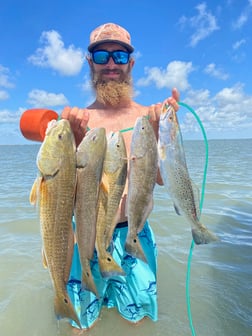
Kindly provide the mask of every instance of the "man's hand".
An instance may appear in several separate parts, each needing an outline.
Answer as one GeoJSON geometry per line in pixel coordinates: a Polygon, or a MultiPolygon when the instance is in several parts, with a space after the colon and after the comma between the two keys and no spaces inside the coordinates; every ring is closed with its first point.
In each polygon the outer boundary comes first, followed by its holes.
{"type": "Polygon", "coordinates": [[[172,96],[166,99],[165,99],[163,103],[158,103],[154,104],[149,107],[149,113],[150,121],[153,122],[158,122],[159,120],[162,105],[166,103],[167,104],[172,105],[175,111],[177,112],[179,108],[178,102],[179,100],[179,95],[180,97],[179,91],[175,88],[173,88],[172,92],[172,96]]]}
{"type": "Polygon", "coordinates": [[[179,107],[178,103],[180,96],[179,91],[175,88],[173,88],[172,91],[172,96],[166,99],[163,103],[164,104],[172,105],[172,106],[176,112],[178,111],[179,107]]]}
{"type": "Polygon", "coordinates": [[[88,109],[81,109],[77,107],[72,108],[68,106],[63,109],[61,116],[62,119],[66,119],[69,120],[71,127],[75,137],[76,145],[77,146],[79,145],[86,133],[89,119],[89,113],[88,109]]]}

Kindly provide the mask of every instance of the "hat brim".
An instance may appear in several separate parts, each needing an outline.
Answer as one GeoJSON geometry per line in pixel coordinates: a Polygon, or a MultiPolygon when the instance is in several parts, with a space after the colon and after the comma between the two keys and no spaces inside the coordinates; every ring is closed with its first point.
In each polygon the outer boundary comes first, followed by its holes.
{"type": "Polygon", "coordinates": [[[92,43],[88,46],[88,51],[91,52],[95,49],[94,48],[101,44],[106,43],[115,43],[119,44],[124,47],[131,53],[134,51],[134,48],[130,45],[121,41],[117,40],[107,39],[108,40],[103,40],[92,43]]]}

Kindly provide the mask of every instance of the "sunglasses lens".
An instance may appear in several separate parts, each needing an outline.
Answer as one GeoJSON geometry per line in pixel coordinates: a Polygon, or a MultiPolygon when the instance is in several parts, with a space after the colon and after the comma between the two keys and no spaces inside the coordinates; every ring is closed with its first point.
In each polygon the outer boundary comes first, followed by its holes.
{"type": "Polygon", "coordinates": [[[129,60],[129,54],[128,52],[120,51],[114,51],[112,54],[113,59],[116,65],[117,64],[127,64],[129,60]]]}
{"type": "Polygon", "coordinates": [[[106,64],[109,62],[109,58],[112,57],[115,64],[127,64],[129,60],[129,53],[125,51],[113,51],[111,52],[103,50],[97,50],[92,53],[92,59],[95,64],[106,64]]]}
{"type": "Polygon", "coordinates": [[[109,53],[106,51],[98,50],[92,53],[92,58],[94,62],[94,63],[99,64],[107,64],[109,60],[109,53]]]}

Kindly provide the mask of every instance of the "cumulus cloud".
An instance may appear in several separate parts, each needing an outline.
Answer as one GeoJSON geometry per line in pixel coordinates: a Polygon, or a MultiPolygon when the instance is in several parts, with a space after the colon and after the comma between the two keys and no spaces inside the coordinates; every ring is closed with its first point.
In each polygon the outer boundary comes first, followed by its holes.
{"type": "Polygon", "coordinates": [[[222,89],[216,96],[215,98],[218,102],[220,106],[225,106],[229,104],[240,104],[241,102],[245,97],[244,91],[243,90],[243,86],[241,83],[237,83],[235,86],[222,89]]]}
{"type": "Polygon", "coordinates": [[[24,112],[25,108],[20,108],[15,111],[14,112],[8,109],[4,109],[0,110],[0,124],[14,124],[19,123],[20,117],[23,112],[24,112]]]}
{"type": "Polygon", "coordinates": [[[34,54],[27,59],[33,64],[40,67],[46,68],[50,68],[58,72],[59,74],[67,76],[72,76],[78,74],[81,70],[84,60],[84,54],[80,48],[76,48],[72,45],[65,47],[60,34],[54,30],[49,31],[44,31],[41,36],[40,41],[41,47],[36,50],[34,54]]]}
{"type": "Polygon", "coordinates": [[[176,87],[180,90],[183,91],[189,88],[188,76],[194,70],[191,62],[174,61],[169,63],[165,69],[160,68],[156,67],[145,67],[145,77],[141,78],[136,82],[136,86],[147,86],[154,82],[157,88],[171,88],[176,87]]]}
{"type": "MultiPolygon", "coordinates": [[[[252,97],[245,94],[243,86],[240,82],[233,86],[224,88],[211,98],[209,90],[190,90],[187,92],[187,96],[184,102],[194,107],[195,111],[201,120],[207,133],[212,131],[219,132],[221,138],[225,132],[235,131],[244,129],[249,130],[252,126],[252,115],[251,111],[252,101],[252,97]]],[[[196,132],[200,130],[191,113],[187,113],[185,118],[183,121],[182,129],[184,133],[196,132]]]]}
{"type": "Polygon", "coordinates": [[[210,76],[223,80],[229,79],[227,78],[230,76],[221,69],[218,69],[214,63],[209,63],[204,70],[205,73],[210,75],[210,76]]]}
{"type": "Polygon", "coordinates": [[[194,16],[190,17],[182,16],[179,20],[179,24],[182,29],[185,28],[189,27],[193,29],[194,31],[190,38],[190,45],[191,47],[195,47],[200,41],[206,38],[210,35],[215,31],[219,29],[216,18],[211,12],[207,10],[207,8],[206,3],[202,3],[195,7],[198,12],[198,14],[194,16]]]}
{"type": "Polygon", "coordinates": [[[28,103],[32,105],[32,106],[41,107],[48,107],[66,105],[68,104],[68,101],[64,94],[60,93],[61,94],[50,93],[43,90],[34,89],[29,93],[28,98],[28,103]]]}

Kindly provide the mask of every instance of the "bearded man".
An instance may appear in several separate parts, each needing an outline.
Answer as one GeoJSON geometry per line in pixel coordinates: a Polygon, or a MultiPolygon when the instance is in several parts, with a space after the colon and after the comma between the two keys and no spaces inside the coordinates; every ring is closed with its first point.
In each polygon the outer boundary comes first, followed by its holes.
{"type": "MultiPolygon", "coordinates": [[[[86,108],[65,107],[62,113],[62,118],[69,120],[78,146],[89,128],[104,127],[107,133],[125,130],[130,130],[122,133],[129,158],[132,135],[132,127],[139,116],[148,116],[157,138],[161,103],[150,106],[144,106],[137,103],[133,100],[133,89],[131,72],[135,62],[132,54],[134,50],[129,33],[122,27],[113,23],[108,23],[96,28],[90,35],[89,53],[87,57],[90,68],[92,86],[96,97],[94,102],[86,108]]],[[[147,316],[155,322],[158,318],[158,311],[156,281],[156,262],[157,254],[155,238],[147,220],[144,226],[143,231],[139,233],[139,239],[144,250],[148,263],[127,254],[124,247],[128,228],[128,218],[125,210],[128,191],[128,182],[126,184],[119,207],[117,222],[113,237],[113,247],[112,256],[124,271],[126,275],[112,275],[104,278],[100,272],[96,250],[94,254],[92,262],[92,274],[99,294],[98,298],[94,293],[81,288],[81,269],[77,245],[75,247],[71,272],[67,288],[72,301],[78,314],[82,328],[87,329],[91,327],[99,317],[102,307],[116,308],[122,317],[135,324],[147,316]]],[[[172,97],[165,99],[167,103],[173,105],[174,109],[178,111],[179,92],[173,88],[172,97]]],[[[162,180],[158,172],[157,177],[157,183],[162,184],[162,180]]],[[[76,322],[72,321],[72,325],[77,328],[76,322]]]]}

